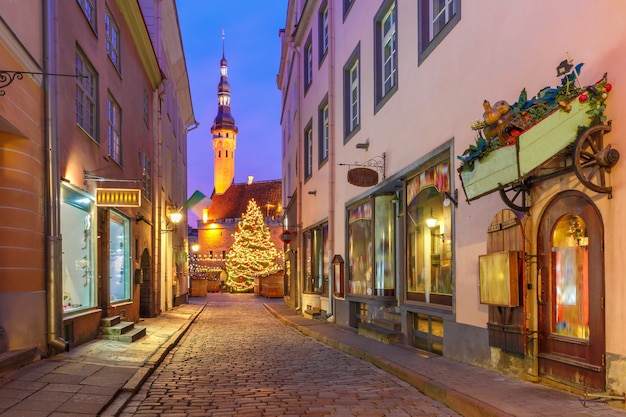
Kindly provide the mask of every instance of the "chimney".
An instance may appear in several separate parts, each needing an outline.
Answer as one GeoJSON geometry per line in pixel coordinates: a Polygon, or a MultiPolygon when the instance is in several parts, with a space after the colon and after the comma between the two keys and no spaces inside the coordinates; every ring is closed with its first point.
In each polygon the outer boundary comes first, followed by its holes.
{"type": "Polygon", "coordinates": [[[249,175],[248,178],[248,185],[251,185],[253,182],[254,177],[251,175],[249,175]]]}

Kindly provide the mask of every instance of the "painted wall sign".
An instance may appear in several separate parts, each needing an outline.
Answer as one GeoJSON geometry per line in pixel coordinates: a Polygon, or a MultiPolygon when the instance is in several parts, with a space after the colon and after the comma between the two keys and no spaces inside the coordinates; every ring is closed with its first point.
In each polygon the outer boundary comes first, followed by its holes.
{"type": "Polygon", "coordinates": [[[378,184],[378,172],[372,169],[363,167],[351,168],[353,169],[348,170],[347,177],[347,181],[351,184],[356,186],[365,187],[369,187],[378,184]]]}
{"type": "Polygon", "coordinates": [[[141,207],[141,189],[99,188],[98,188],[96,190],[96,205],[100,207],[141,207]]]}

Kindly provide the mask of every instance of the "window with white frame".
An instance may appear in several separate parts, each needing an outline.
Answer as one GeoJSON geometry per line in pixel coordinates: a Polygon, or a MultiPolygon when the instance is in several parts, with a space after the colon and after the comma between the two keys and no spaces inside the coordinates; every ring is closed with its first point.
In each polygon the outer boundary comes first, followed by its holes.
{"type": "Polygon", "coordinates": [[[107,125],[108,151],[109,155],[118,165],[122,166],[121,139],[121,109],[119,105],[111,95],[109,95],[107,101],[107,125]]]}
{"type": "Polygon", "coordinates": [[[329,136],[330,132],[329,127],[329,112],[328,95],[326,95],[324,99],[320,105],[318,109],[318,113],[319,127],[318,157],[320,165],[328,159],[329,153],[329,136]]]}
{"type": "Polygon", "coordinates": [[[97,133],[97,75],[93,67],[81,51],[76,51],[76,120],[78,125],[93,139],[98,142],[99,140],[97,133]]]}
{"type": "Polygon", "coordinates": [[[313,136],[312,121],[309,122],[304,132],[304,176],[306,180],[312,176],[313,162],[313,136]]]}
{"type": "Polygon", "coordinates": [[[379,10],[375,18],[375,31],[376,35],[375,56],[375,72],[376,74],[375,97],[376,111],[380,108],[397,89],[397,83],[398,77],[397,68],[398,64],[397,47],[397,13],[395,0],[386,0],[379,10]]]}
{"type": "Polygon", "coordinates": [[[328,1],[324,0],[321,5],[319,11],[318,15],[319,25],[319,58],[320,64],[324,59],[328,51],[329,43],[329,14],[328,1]]]}
{"type": "Polygon", "coordinates": [[[151,201],[151,160],[146,152],[142,152],[141,156],[142,178],[142,195],[146,200],[151,201]]]}
{"type": "Polygon", "coordinates": [[[346,18],[355,1],[356,0],[343,0],[343,10],[344,22],[346,18]]]}
{"type": "Polygon", "coordinates": [[[77,2],[81,8],[87,20],[94,31],[96,31],[97,25],[96,26],[97,21],[96,16],[96,0],[77,0],[77,2]]]}
{"type": "Polygon", "coordinates": [[[344,67],[344,142],[347,142],[350,138],[358,129],[360,125],[360,78],[359,73],[360,61],[359,57],[360,53],[360,43],[351,55],[344,67]]]}
{"type": "Polygon", "coordinates": [[[461,0],[419,0],[418,7],[419,34],[418,37],[418,63],[421,63],[437,46],[460,20],[461,14],[461,0]]]}
{"type": "Polygon", "coordinates": [[[119,29],[115,21],[112,16],[111,12],[107,8],[105,15],[105,30],[106,48],[107,54],[114,66],[119,73],[121,71],[120,58],[120,34],[119,29]]]}
{"type": "Polygon", "coordinates": [[[304,81],[305,91],[307,91],[310,86],[312,82],[313,74],[313,51],[311,34],[309,34],[309,37],[304,47],[304,81]]]}

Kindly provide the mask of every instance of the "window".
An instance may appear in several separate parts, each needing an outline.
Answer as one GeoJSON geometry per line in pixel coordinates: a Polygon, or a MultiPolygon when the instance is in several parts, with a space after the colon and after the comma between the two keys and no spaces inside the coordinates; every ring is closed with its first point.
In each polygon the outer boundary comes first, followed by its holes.
{"type": "Polygon", "coordinates": [[[118,165],[122,166],[121,141],[121,110],[117,102],[109,95],[107,102],[107,125],[108,151],[109,155],[118,165]]]}
{"type": "Polygon", "coordinates": [[[62,183],[61,188],[61,205],[60,209],[61,229],[63,240],[62,262],[63,266],[63,312],[67,313],[94,307],[96,303],[96,251],[98,239],[96,234],[97,228],[95,221],[95,203],[91,196],[62,183]]]}
{"type": "Polygon", "coordinates": [[[418,63],[423,62],[426,58],[445,37],[460,20],[461,14],[460,0],[419,0],[418,7],[419,33],[418,38],[418,63]]]}
{"type": "Polygon", "coordinates": [[[356,0],[343,0],[343,10],[344,22],[346,18],[355,1],[356,0]]]}
{"type": "Polygon", "coordinates": [[[319,133],[318,149],[319,153],[318,154],[319,160],[318,162],[320,165],[328,159],[329,153],[329,136],[330,132],[329,127],[329,115],[328,94],[326,96],[320,105],[318,109],[319,133]]]}
{"type": "Polygon", "coordinates": [[[445,199],[444,192],[449,192],[450,188],[449,176],[450,164],[447,155],[406,182],[407,215],[407,257],[408,261],[407,282],[407,300],[439,305],[444,306],[452,306],[453,283],[452,278],[452,232],[451,205],[443,203],[445,199]]]}
{"type": "Polygon", "coordinates": [[[107,9],[105,16],[106,47],[107,54],[118,72],[121,72],[120,57],[120,42],[119,29],[112,16],[110,11],[107,9]]]}
{"type": "Polygon", "coordinates": [[[98,141],[97,130],[96,131],[97,123],[97,75],[92,66],[81,52],[77,51],[76,56],[76,114],[77,124],[93,139],[98,141]]]}
{"type": "Polygon", "coordinates": [[[360,45],[357,45],[355,50],[344,67],[343,71],[344,75],[344,143],[348,141],[353,134],[354,136],[360,125],[360,87],[359,64],[360,45]]]}
{"type": "Polygon", "coordinates": [[[142,177],[142,192],[143,196],[146,200],[151,201],[151,161],[149,157],[148,157],[146,153],[142,153],[141,157],[142,177]]]}
{"type": "Polygon", "coordinates": [[[310,86],[312,82],[313,74],[313,53],[311,33],[310,33],[304,47],[304,81],[305,91],[307,91],[310,86]]]}
{"type": "Polygon", "coordinates": [[[77,0],[77,2],[81,8],[87,20],[94,31],[96,31],[96,21],[97,23],[96,14],[96,0],[77,0]]]}
{"type": "Polygon", "coordinates": [[[328,294],[328,271],[329,267],[328,250],[328,223],[323,225],[306,231],[304,235],[305,257],[305,286],[304,291],[311,293],[321,293],[328,294]]]}
{"type": "Polygon", "coordinates": [[[329,1],[325,0],[320,7],[318,15],[319,25],[319,56],[320,66],[323,61],[328,51],[329,45],[329,13],[328,2],[329,1]]]}
{"type": "Polygon", "coordinates": [[[145,124],[149,127],[149,116],[150,100],[149,96],[148,91],[147,89],[144,89],[144,103],[143,116],[145,124]]]}
{"type": "Polygon", "coordinates": [[[309,121],[304,133],[304,176],[306,180],[312,176],[313,158],[313,138],[312,121],[309,121]]]}
{"type": "Polygon", "coordinates": [[[130,223],[129,219],[111,210],[109,222],[109,290],[110,292],[109,297],[112,304],[123,301],[129,301],[131,298],[131,288],[130,247],[130,223]]]}
{"type": "Polygon", "coordinates": [[[348,211],[348,235],[349,241],[348,256],[349,272],[348,283],[348,295],[372,295],[371,282],[373,271],[372,253],[373,243],[373,213],[372,201],[370,200],[353,208],[348,211]]]}
{"type": "Polygon", "coordinates": [[[392,203],[393,195],[378,195],[348,211],[348,224],[349,246],[348,254],[349,270],[349,294],[370,297],[374,296],[381,297],[395,296],[395,209],[392,203]]]}
{"type": "Polygon", "coordinates": [[[397,89],[397,82],[398,78],[397,69],[397,23],[395,0],[389,0],[384,2],[375,19],[375,72],[376,76],[375,93],[375,111],[379,110],[383,105],[397,89]]]}

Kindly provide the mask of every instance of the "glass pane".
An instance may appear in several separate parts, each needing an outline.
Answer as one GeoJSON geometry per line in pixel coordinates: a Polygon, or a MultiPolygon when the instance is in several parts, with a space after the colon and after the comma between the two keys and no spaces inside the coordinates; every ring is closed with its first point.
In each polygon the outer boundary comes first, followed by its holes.
{"type": "Polygon", "coordinates": [[[348,228],[349,240],[348,263],[349,261],[349,293],[357,295],[372,295],[371,283],[372,277],[372,248],[373,242],[372,207],[372,203],[369,201],[349,211],[349,224],[348,228]]]}
{"type": "Polygon", "coordinates": [[[63,295],[63,312],[70,312],[95,306],[95,243],[96,239],[93,221],[94,215],[94,205],[91,199],[62,185],[61,191],[62,195],[62,201],[60,213],[61,217],[61,232],[63,239],[62,243],[63,295]]]}
{"type": "Polygon", "coordinates": [[[130,300],[130,258],[129,221],[121,216],[111,213],[111,218],[109,224],[110,231],[109,255],[110,302],[113,303],[120,301],[130,300]]]}
{"type": "Polygon", "coordinates": [[[389,195],[385,195],[376,197],[375,202],[376,217],[375,224],[375,266],[376,270],[375,285],[375,293],[379,296],[391,296],[395,295],[395,248],[394,244],[395,228],[395,207],[391,200],[393,196],[389,195]]]}
{"type": "Polygon", "coordinates": [[[555,307],[553,327],[553,331],[558,334],[585,339],[589,339],[588,248],[588,237],[585,223],[580,217],[572,215],[562,216],[556,224],[553,234],[553,259],[555,282],[555,307]]]}

